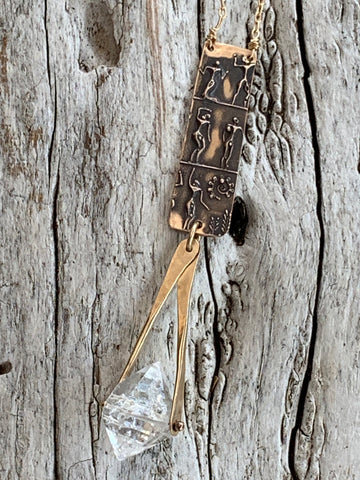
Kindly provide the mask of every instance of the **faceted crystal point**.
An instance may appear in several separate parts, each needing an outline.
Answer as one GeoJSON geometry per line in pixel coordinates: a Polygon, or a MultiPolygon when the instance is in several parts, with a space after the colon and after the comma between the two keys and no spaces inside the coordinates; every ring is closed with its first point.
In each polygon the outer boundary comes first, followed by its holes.
{"type": "Polygon", "coordinates": [[[138,454],[160,442],[170,435],[169,426],[169,418],[171,410],[171,401],[168,389],[159,362],[157,362],[131,375],[117,385],[106,401],[103,410],[103,418],[106,429],[108,435],[116,456],[120,460],[138,454]]]}

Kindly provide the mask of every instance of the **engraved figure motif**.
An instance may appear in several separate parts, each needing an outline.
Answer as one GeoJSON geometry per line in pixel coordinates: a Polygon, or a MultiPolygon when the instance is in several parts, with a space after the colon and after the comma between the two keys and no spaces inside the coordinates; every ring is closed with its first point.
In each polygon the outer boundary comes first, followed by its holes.
{"type": "Polygon", "coordinates": [[[221,200],[221,196],[226,196],[226,198],[230,198],[234,192],[235,188],[234,182],[232,182],[230,177],[226,177],[226,178],[222,175],[219,176],[215,175],[208,183],[208,188],[209,196],[212,200],[214,198],[217,200],[221,200]]]}
{"type": "Polygon", "coordinates": [[[228,168],[229,161],[232,155],[234,143],[234,139],[236,134],[238,130],[243,131],[241,124],[240,126],[240,121],[237,117],[233,117],[233,123],[227,124],[225,129],[223,133],[223,142],[225,147],[223,155],[221,159],[221,168],[228,168]]]}
{"type": "Polygon", "coordinates": [[[201,98],[217,101],[216,96],[213,96],[214,90],[219,84],[223,82],[224,79],[229,72],[225,70],[220,65],[220,61],[217,60],[215,63],[215,66],[208,65],[202,70],[200,69],[201,74],[204,75],[207,70],[211,73],[211,77],[206,86],[203,94],[201,98]]]}
{"type": "Polygon", "coordinates": [[[212,110],[207,108],[199,107],[197,114],[197,119],[199,123],[197,130],[193,133],[197,146],[193,152],[190,161],[197,164],[202,153],[207,147],[211,140],[211,122],[210,124],[212,110]]]}
{"type": "Polygon", "coordinates": [[[187,217],[184,223],[183,229],[187,230],[190,229],[196,218],[195,216],[198,208],[199,204],[201,204],[208,210],[210,209],[205,203],[203,199],[203,190],[200,183],[198,179],[193,179],[193,175],[195,171],[194,167],[189,177],[189,186],[192,191],[192,196],[186,205],[187,213],[187,217]]]}
{"type": "Polygon", "coordinates": [[[248,69],[254,66],[251,64],[238,64],[237,62],[239,57],[235,52],[233,55],[234,61],[233,63],[234,67],[242,68],[244,71],[244,76],[239,82],[237,86],[236,91],[233,97],[232,102],[233,106],[235,104],[238,96],[243,88],[246,93],[246,95],[244,101],[244,107],[247,107],[250,95],[250,87],[247,76],[248,76],[248,69]]]}

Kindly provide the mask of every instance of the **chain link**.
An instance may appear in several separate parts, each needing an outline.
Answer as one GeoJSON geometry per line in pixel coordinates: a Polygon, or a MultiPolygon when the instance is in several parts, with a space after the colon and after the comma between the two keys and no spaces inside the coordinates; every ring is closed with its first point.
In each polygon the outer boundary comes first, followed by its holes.
{"type": "Polygon", "coordinates": [[[213,50],[216,41],[217,33],[227,15],[226,2],[226,0],[219,0],[221,1],[221,5],[218,11],[219,18],[217,23],[215,27],[210,28],[208,35],[206,39],[206,45],[209,50],[213,50]]]}
{"type": "Polygon", "coordinates": [[[257,53],[260,47],[260,30],[265,0],[258,0],[257,8],[256,8],[254,25],[251,34],[251,38],[248,47],[250,51],[251,49],[251,54],[247,58],[248,63],[256,63],[257,53]]]}
{"type": "MultiPolygon", "coordinates": [[[[258,0],[257,8],[256,8],[254,25],[251,34],[251,38],[248,47],[251,53],[245,60],[249,63],[255,63],[257,56],[257,52],[260,46],[260,31],[265,0],[258,0]]],[[[226,0],[220,0],[221,5],[218,11],[219,17],[216,26],[210,28],[209,32],[206,39],[206,45],[208,49],[213,50],[216,42],[217,37],[217,33],[227,15],[226,0]]]]}

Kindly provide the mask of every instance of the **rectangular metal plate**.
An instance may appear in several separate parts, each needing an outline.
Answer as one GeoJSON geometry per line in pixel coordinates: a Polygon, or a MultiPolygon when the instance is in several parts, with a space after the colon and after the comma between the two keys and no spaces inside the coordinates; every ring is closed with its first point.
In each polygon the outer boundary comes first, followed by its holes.
{"type": "Polygon", "coordinates": [[[229,230],[239,162],[243,139],[251,87],[255,65],[244,62],[243,57],[251,54],[249,50],[230,45],[216,43],[213,50],[204,47],[197,75],[187,129],[182,149],[179,169],[171,201],[170,226],[176,230],[189,231],[196,220],[201,222],[201,227],[197,232],[202,235],[213,236],[222,236],[229,230]]]}

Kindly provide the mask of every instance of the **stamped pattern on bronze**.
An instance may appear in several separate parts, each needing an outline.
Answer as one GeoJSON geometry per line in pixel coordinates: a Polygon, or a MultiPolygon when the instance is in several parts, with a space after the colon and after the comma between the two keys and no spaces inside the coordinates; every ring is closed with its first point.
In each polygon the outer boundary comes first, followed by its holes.
{"type": "Polygon", "coordinates": [[[179,230],[189,231],[196,220],[201,222],[199,233],[203,235],[216,236],[223,236],[229,229],[240,155],[254,70],[254,65],[245,63],[243,59],[250,51],[233,46],[217,43],[213,51],[204,48],[195,85],[190,114],[180,160],[180,166],[171,202],[170,226],[179,230]]]}

